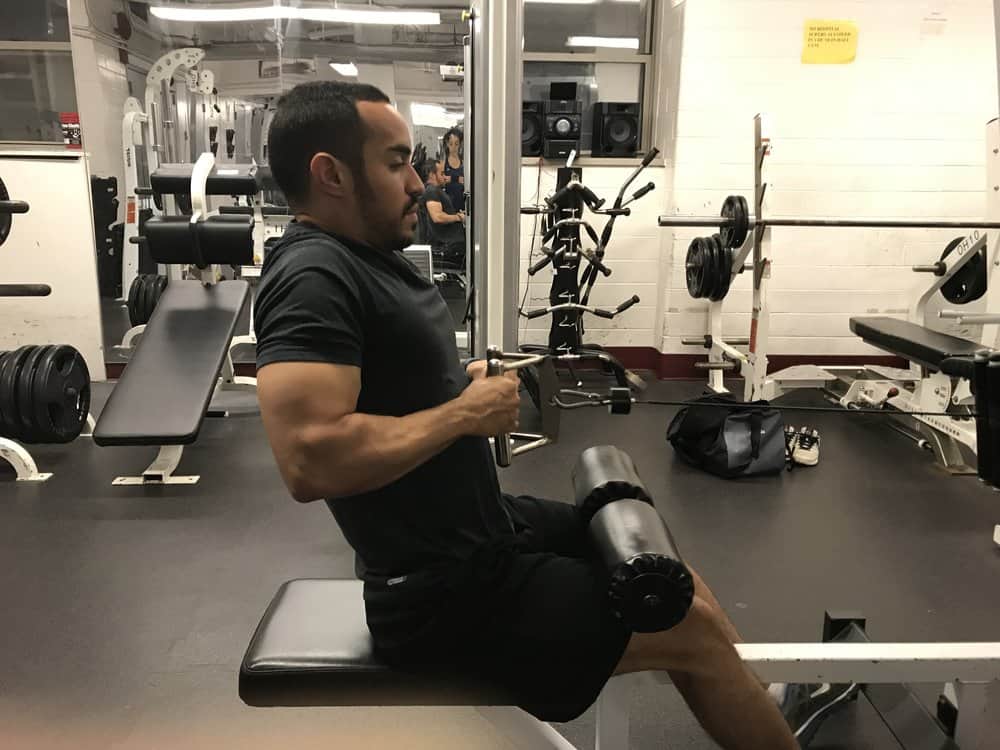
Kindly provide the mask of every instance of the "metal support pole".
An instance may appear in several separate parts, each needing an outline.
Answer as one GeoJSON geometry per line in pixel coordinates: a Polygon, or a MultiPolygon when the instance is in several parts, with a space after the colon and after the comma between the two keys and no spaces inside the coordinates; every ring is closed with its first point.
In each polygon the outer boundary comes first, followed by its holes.
{"type": "MultiPolygon", "coordinates": [[[[752,371],[744,374],[744,400],[750,401],[761,397],[768,368],[767,350],[769,341],[769,314],[766,297],[766,281],[770,274],[770,261],[764,257],[765,243],[769,250],[770,236],[769,230],[764,225],[756,225],[752,230],[753,253],[753,306],[750,335],[749,354],[752,371]]],[[[766,189],[763,174],[764,161],[770,150],[770,140],[768,134],[764,132],[764,116],[759,114],[754,117],[754,203],[757,216],[763,215],[763,205],[766,189]]]]}

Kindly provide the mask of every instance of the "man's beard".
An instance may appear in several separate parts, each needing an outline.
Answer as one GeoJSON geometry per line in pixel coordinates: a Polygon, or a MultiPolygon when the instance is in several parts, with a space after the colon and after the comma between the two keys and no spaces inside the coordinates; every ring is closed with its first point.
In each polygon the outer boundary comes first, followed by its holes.
{"type": "MultiPolygon", "coordinates": [[[[390,252],[395,252],[403,249],[412,243],[412,233],[408,236],[404,236],[402,225],[403,216],[396,218],[394,225],[390,224],[391,220],[379,216],[375,207],[378,200],[366,177],[362,177],[358,186],[360,198],[360,215],[376,248],[390,252]]],[[[414,199],[407,207],[408,212],[418,202],[414,199]]]]}

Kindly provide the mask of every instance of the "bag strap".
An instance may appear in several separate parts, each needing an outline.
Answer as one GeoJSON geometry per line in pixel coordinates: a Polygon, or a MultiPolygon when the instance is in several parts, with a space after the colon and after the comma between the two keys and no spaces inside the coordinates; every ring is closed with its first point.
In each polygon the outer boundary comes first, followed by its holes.
{"type": "Polygon", "coordinates": [[[751,456],[754,460],[758,459],[760,454],[761,434],[763,426],[763,417],[759,410],[750,414],[749,426],[750,432],[751,456]]]}

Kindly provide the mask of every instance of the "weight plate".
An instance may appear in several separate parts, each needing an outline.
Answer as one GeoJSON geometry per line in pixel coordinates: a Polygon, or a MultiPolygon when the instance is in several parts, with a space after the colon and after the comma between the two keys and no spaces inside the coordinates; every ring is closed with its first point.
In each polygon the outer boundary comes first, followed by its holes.
{"type": "Polygon", "coordinates": [[[129,289],[127,303],[127,307],[130,323],[133,327],[137,325],[138,315],[138,294],[141,284],[141,276],[137,275],[133,280],[129,289]]]}
{"type": "Polygon", "coordinates": [[[696,237],[689,245],[686,256],[686,281],[688,292],[691,297],[696,299],[702,297],[702,284],[704,265],[704,258],[699,251],[699,241],[696,237]]]}
{"type": "Polygon", "coordinates": [[[718,277],[716,251],[715,245],[711,238],[703,237],[699,241],[706,259],[705,268],[705,273],[704,298],[712,299],[716,292],[718,277]]]}
{"type": "MultiPolygon", "coordinates": [[[[986,251],[983,249],[967,261],[964,266],[943,285],[940,290],[945,299],[953,304],[964,305],[982,298],[986,293],[988,284],[986,251]]],[[[941,260],[945,260],[966,238],[958,236],[947,245],[941,256],[941,260]]]]}
{"type": "Polygon", "coordinates": [[[711,301],[721,301],[728,292],[731,279],[731,250],[724,245],[720,235],[714,235],[710,240],[713,245],[713,249],[716,266],[716,272],[711,301]]]}
{"type": "MultiPolygon", "coordinates": [[[[9,235],[12,224],[12,215],[8,213],[0,214],[0,246],[2,246],[9,235]]],[[[2,179],[0,179],[0,201],[5,201],[9,200],[9,195],[2,179]]]]}
{"type": "Polygon", "coordinates": [[[730,288],[732,280],[732,269],[734,254],[733,248],[723,247],[721,254],[723,261],[723,266],[724,272],[721,277],[722,285],[719,296],[720,301],[726,297],[730,288]]]}
{"type": "Polygon", "coordinates": [[[737,237],[738,241],[737,245],[731,247],[731,249],[738,249],[742,247],[745,242],[750,229],[750,217],[748,204],[746,199],[741,195],[737,196],[739,204],[737,215],[741,221],[737,237]]]}
{"type": "MultiPolygon", "coordinates": [[[[5,436],[4,405],[4,394],[0,391],[0,436],[5,436]]],[[[0,351],[0,372],[2,372],[4,360],[9,352],[5,351],[0,351]]]]}
{"type": "Polygon", "coordinates": [[[21,440],[20,420],[17,402],[16,384],[21,365],[34,348],[30,346],[23,346],[6,356],[0,370],[0,399],[3,399],[4,431],[4,436],[17,440],[21,440]]]}
{"type": "Polygon", "coordinates": [[[143,282],[142,291],[142,323],[149,323],[149,316],[153,314],[153,307],[156,303],[155,297],[156,293],[156,274],[147,274],[143,282]]]}
{"type": "Polygon", "coordinates": [[[137,324],[142,325],[148,323],[147,296],[149,288],[148,282],[149,274],[142,274],[140,286],[137,295],[137,324]]]}
{"type": "Polygon", "coordinates": [[[90,404],[90,375],[85,361],[80,353],[70,345],[53,346],[39,361],[33,380],[33,404],[35,421],[47,442],[58,443],[70,442],[78,437],[86,422],[90,404]]]}
{"type": "Polygon", "coordinates": [[[168,277],[165,275],[157,275],[156,292],[155,300],[157,305],[168,285],[168,277]]]}
{"type": "Polygon", "coordinates": [[[749,227],[749,218],[746,200],[742,196],[734,195],[729,195],[723,203],[721,216],[725,220],[720,227],[720,237],[725,248],[737,249],[744,244],[749,227]]]}
{"type": "Polygon", "coordinates": [[[47,442],[47,437],[35,421],[35,412],[32,387],[34,375],[40,361],[45,354],[54,347],[48,346],[35,346],[25,358],[15,381],[15,395],[20,423],[21,439],[25,443],[47,442]]]}

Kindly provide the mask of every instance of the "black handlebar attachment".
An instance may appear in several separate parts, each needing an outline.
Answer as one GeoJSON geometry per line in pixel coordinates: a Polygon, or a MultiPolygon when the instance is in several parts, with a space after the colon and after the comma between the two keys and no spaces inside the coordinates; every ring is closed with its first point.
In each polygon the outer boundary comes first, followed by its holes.
{"type": "MultiPolygon", "coordinates": [[[[495,460],[499,467],[509,467],[512,460],[512,447],[509,433],[500,433],[494,437],[495,460]]],[[[499,348],[491,347],[487,350],[487,377],[503,376],[505,371],[503,359],[503,353],[499,348]]]]}
{"type": "Polygon", "coordinates": [[[642,168],[648,167],[652,162],[660,153],[658,149],[654,147],[647,153],[642,162],[641,165],[642,168]]]}

